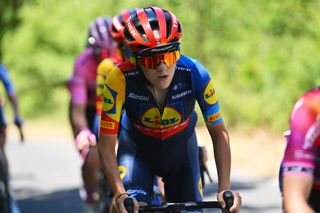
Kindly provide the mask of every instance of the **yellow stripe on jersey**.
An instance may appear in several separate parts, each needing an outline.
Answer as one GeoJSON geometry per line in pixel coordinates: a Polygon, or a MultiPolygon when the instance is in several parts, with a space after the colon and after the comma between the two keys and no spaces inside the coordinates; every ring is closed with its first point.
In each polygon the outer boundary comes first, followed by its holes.
{"type": "Polygon", "coordinates": [[[100,62],[97,68],[97,74],[96,81],[97,83],[96,94],[98,97],[103,95],[103,90],[105,82],[106,77],[115,67],[114,63],[109,59],[105,59],[101,62],[100,62]]]}
{"type": "Polygon", "coordinates": [[[117,132],[117,128],[120,121],[122,107],[124,102],[125,96],[125,87],[126,87],[124,75],[118,67],[117,67],[108,74],[105,84],[104,91],[104,98],[102,106],[102,114],[100,126],[102,127],[100,132],[114,134],[112,133],[117,132]]]}

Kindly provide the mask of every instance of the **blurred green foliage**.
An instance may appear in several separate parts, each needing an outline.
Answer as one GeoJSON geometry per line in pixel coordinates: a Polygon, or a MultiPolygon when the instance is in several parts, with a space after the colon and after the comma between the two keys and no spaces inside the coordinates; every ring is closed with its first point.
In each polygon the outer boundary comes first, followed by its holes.
{"type": "Polygon", "coordinates": [[[151,0],[147,1],[133,0],[128,1],[106,0],[66,0],[62,1],[48,0],[34,0],[23,5],[19,12],[20,24],[18,28],[5,32],[3,43],[3,62],[11,70],[11,74],[18,91],[23,114],[28,117],[33,117],[56,113],[60,110],[66,110],[69,97],[67,89],[63,89],[65,82],[72,73],[74,58],[84,49],[88,25],[96,17],[102,15],[114,15],[128,8],[137,8],[147,6],[159,6],[170,10],[176,14],[183,26],[182,53],[197,59],[204,64],[211,73],[216,85],[216,89],[227,125],[247,127],[264,126],[274,130],[283,131],[287,126],[290,110],[294,102],[304,91],[320,84],[320,50],[319,46],[320,30],[320,0],[270,0],[266,1],[246,0],[239,1],[235,0],[226,1],[222,0],[165,0],[159,1],[151,0]]]}

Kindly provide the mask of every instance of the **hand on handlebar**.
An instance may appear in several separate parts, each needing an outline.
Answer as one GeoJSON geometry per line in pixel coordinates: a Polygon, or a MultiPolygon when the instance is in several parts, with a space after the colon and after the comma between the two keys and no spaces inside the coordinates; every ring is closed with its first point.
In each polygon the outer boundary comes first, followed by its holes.
{"type": "Polygon", "coordinates": [[[241,207],[242,203],[241,197],[239,192],[225,191],[225,190],[223,191],[218,193],[217,198],[218,202],[220,203],[222,207],[226,209],[230,212],[239,212],[241,207]]]}
{"type": "Polygon", "coordinates": [[[138,213],[139,207],[139,206],[138,202],[134,199],[129,197],[128,194],[124,193],[114,197],[111,208],[111,211],[109,212],[116,213],[138,213]]]}
{"type": "Polygon", "coordinates": [[[75,139],[75,142],[76,146],[80,152],[83,160],[85,160],[89,151],[89,150],[91,146],[95,146],[97,142],[96,143],[96,138],[94,134],[88,129],[82,129],[78,134],[75,139]]]}

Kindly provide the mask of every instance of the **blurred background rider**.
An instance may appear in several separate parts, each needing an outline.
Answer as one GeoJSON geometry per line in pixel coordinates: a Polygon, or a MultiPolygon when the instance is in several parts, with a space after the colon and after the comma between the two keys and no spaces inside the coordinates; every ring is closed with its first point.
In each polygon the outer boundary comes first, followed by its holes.
{"type": "Polygon", "coordinates": [[[85,193],[81,193],[81,196],[84,201],[84,212],[96,211],[98,201],[97,186],[99,178],[100,166],[99,160],[95,146],[96,142],[96,135],[93,134],[94,131],[93,126],[96,109],[96,80],[97,66],[104,58],[111,57],[117,58],[116,42],[109,36],[108,29],[111,22],[111,17],[98,17],[90,24],[89,28],[87,42],[87,46],[84,51],[79,54],[75,61],[73,73],[68,82],[68,86],[70,91],[71,96],[69,112],[71,126],[72,128],[75,140],[75,144],[80,153],[83,160],[82,173],[82,177],[84,185],[85,193]]]}

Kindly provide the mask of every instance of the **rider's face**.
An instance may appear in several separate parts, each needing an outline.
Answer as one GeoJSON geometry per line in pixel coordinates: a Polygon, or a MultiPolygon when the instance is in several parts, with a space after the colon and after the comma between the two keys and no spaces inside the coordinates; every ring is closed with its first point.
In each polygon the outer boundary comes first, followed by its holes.
{"type": "Polygon", "coordinates": [[[158,66],[154,69],[148,69],[144,67],[142,67],[142,71],[144,75],[147,79],[155,88],[160,89],[164,89],[168,88],[173,78],[175,72],[176,64],[176,63],[173,64],[168,67],[165,63],[161,62],[163,63],[158,64],[158,66]]]}

